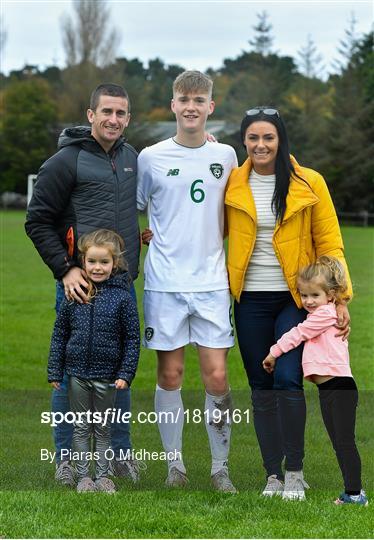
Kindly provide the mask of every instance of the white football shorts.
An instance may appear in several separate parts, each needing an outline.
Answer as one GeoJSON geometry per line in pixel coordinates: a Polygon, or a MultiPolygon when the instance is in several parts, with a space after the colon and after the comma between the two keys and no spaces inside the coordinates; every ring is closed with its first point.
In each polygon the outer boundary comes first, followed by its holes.
{"type": "Polygon", "coordinates": [[[229,289],[206,292],[193,292],[185,293],[161,292],[145,290],[143,301],[145,326],[143,343],[146,348],[157,350],[171,351],[186,345],[190,343],[212,348],[228,348],[234,346],[234,334],[231,310],[231,302],[229,289]]]}

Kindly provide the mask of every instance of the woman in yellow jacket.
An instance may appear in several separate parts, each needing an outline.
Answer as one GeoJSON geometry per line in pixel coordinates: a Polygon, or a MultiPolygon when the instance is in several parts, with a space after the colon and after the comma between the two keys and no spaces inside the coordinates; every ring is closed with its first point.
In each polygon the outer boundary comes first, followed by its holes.
{"type": "MultiPolygon", "coordinates": [[[[277,109],[258,107],[247,112],[241,123],[241,138],[249,156],[241,167],[233,170],[229,179],[225,200],[229,238],[228,267],[231,291],[235,299],[235,322],[241,354],[251,388],[255,428],[268,480],[262,495],[269,496],[277,494],[286,499],[304,499],[306,483],[303,476],[304,436],[306,413],[301,364],[302,346],[281,356],[272,375],[267,373],[261,365],[270,348],[284,333],[305,319],[307,313],[302,309],[296,282],[297,271],[323,254],[339,258],[346,268],[340,231],[334,207],[324,180],[317,172],[300,166],[289,153],[287,132],[277,109]],[[282,467],[285,457],[285,475],[282,467]]],[[[337,307],[340,327],[336,332],[344,337],[349,333],[349,314],[345,303],[337,307]]],[[[344,300],[348,301],[351,295],[350,283],[344,300]]]]}

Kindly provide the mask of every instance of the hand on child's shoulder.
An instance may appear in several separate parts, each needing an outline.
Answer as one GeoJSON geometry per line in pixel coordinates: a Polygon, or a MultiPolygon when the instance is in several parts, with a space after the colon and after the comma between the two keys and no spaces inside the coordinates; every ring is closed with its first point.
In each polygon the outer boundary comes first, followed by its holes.
{"type": "Polygon", "coordinates": [[[337,324],[335,326],[338,330],[335,337],[342,337],[343,341],[348,339],[351,330],[350,321],[350,316],[348,308],[346,304],[338,304],[336,307],[337,320],[337,324]]]}

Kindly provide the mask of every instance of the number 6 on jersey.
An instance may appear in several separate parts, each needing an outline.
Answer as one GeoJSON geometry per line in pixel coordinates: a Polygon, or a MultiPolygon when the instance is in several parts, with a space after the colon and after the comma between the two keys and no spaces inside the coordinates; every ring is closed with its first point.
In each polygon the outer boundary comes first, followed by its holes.
{"type": "Polygon", "coordinates": [[[190,195],[192,200],[196,203],[200,203],[204,201],[205,197],[205,193],[202,188],[196,187],[195,189],[195,185],[199,183],[203,183],[203,179],[196,179],[192,184],[190,190],[190,195]]]}

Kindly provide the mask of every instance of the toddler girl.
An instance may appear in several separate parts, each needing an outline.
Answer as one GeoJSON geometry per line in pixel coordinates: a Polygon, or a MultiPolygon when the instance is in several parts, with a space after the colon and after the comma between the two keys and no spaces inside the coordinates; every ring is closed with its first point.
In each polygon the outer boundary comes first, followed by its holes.
{"type": "Polygon", "coordinates": [[[320,404],[323,420],[337,457],[344,481],[345,492],[340,495],[334,504],[343,504],[352,503],[366,506],[368,501],[361,485],[361,461],[355,442],[355,425],[358,396],[357,387],[352,375],[349,363],[348,342],[336,336],[336,326],[337,320],[335,302],[342,301],[347,286],[343,268],[340,262],[332,257],[322,256],[316,262],[301,270],[298,279],[298,288],[303,306],[309,313],[305,321],[285,333],[271,349],[269,354],[263,362],[264,369],[270,373],[275,369],[276,358],[305,342],[302,360],[304,378],[318,384],[320,404]]]}
{"type": "Polygon", "coordinates": [[[69,377],[68,391],[71,410],[76,414],[74,426],[72,459],[75,463],[78,479],[77,492],[95,491],[115,492],[115,485],[108,477],[109,464],[107,451],[110,445],[110,422],[105,417],[105,411],[113,406],[116,389],[121,389],[129,387],[135,375],[139,358],[140,342],[139,322],[136,305],[129,292],[129,281],[126,264],[123,257],[124,244],[120,236],[113,231],[103,229],[84,235],[79,239],[78,244],[82,266],[87,276],[89,302],[85,304],[64,300],[57,317],[52,337],[48,366],[48,381],[58,390],[65,370],[69,377]],[[96,463],[95,481],[90,475],[90,463],[92,456],[96,463]],[[93,441],[93,453],[91,449],[91,437],[93,441]]]}

